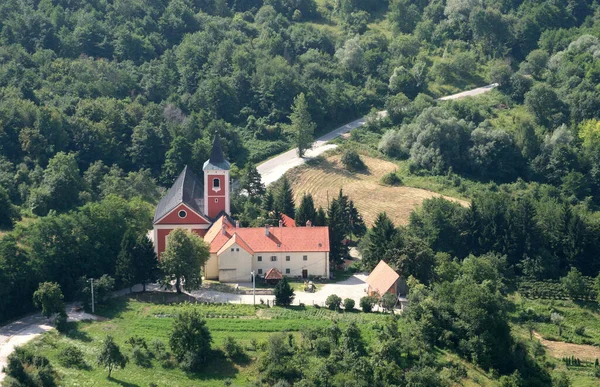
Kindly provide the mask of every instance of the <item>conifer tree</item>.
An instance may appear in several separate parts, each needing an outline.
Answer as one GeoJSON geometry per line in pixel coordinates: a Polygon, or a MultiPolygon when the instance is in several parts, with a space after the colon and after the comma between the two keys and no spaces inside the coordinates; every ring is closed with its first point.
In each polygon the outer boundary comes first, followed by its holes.
{"type": "Polygon", "coordinates": [[[133,250],[134,266],[135,267],[136,283],[141,283],[143,286],[143,291],[146,291],[146,283],[156,280],[158,269],[158,261],[152,241],[145,235],[141,235],[137,240],[133,250]]]}
{"type": "Polygon", "coordinates": [[[315,220],[313,224],[315,226],[326,226],[327,224],[326,211],[320,206],[316,213],[315,220]]]}
{"type": "Polygon", "coordinates": [[[365,270],[371,270],[376,266],[379,261],[385,254],[391,242],[397,233],[395,226],[385,212],[378,215],[372,228],[368,232],[365,239],[364,246],[361,252],[363,257],[362,262],[365,270]]]}
{"type": "Polygon", "coordinates": [[[294,218],[295,213],[295,209],[293,195],[293,191],[290,183],[285,174],[280,186],[278,188],[274,200],[274,209],[281,213],[294,218]]]}
{"type": "Polygon", "coordinates": [[[311,221],[314,225],[317,214],[314,203],[312,195],[309,193],[303,195],[300,205],[296,212],[295,220],[296,226],[306,226],[307,221],[311,221]]]}
{"type": "Polygon", "coordinates": [[[130,288],[135,284],[136,276],[134,262],[133,252],[136,242],[136,237],[135,233],[132,229],[128,229],[122,238],[120,251],[117,257],[116,266],[116,277],[121,284],[130,288]]]}
{"type": "Polygon", "coordinates": [[[344,244],[346,225],[346,220],[344,216],[344,212],[339,201],[333,199],[328,210],[328,220],[330,244],[330,260],[333,262],[341,260],[346,256],[346,247],[344,244]]]}
{"type": "Polygon", "coordinates": [[[242,172],[241,183],[241,188],[247,192],[250,199],[256,202],[257,200],[262,198],[266,191],[265,186],[262,182],[261,176],[258,172],[254,164],[248,163],[245,167],[242,172]]]}
{"type": "Polygon", "coordinates": [[[291,124],[288,131],[293,135],[298,151],[298,157],[304,157],[305,151],[311,147],[314,131],[316,126],[312,119],[308,110],[308,107],[304,93],[300,93],[294,100],[294,103],[292,107],[292,113],[290,117],[291,124]]]}

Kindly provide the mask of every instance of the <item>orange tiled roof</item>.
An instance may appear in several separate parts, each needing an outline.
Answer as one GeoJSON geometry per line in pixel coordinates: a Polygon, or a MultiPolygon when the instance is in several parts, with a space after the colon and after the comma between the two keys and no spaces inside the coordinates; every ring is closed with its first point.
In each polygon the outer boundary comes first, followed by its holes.
{"type": "Polygon", "coordinates": [[[265,227],[243,228],[236,228],[227,221],[220,218],[213,225],[204,237],[205,241],[210,244],[210,253],[217,253],[235,234],[246,243],[247,247],[255,253],[266,252],[329,252],[330,248],[328,227],[269,227],[269,236],[265,235],[265,227]]]}
{"type": "Polygon", "coordinates": [[[236,233],[234,233],[233,237],[230,238],[228,242],[227,242],[221,247],[217,253],[217,254],[221,254],[224,251],[229,248],[233,245],[236,244],[250,254],[254,254],[254,252],[242,238],[236,233]]]}
{"type": "Polygon", "coordinates": [[[267,280],[279,280],[283,279],[283,275],[275,268],[270,268],[265,275],[264,279],[267,280]]]}
{"type": "Polygon", "coordinates": [[[399,278],[399,274],[386,263],[382,259],[372,272],[371,272],[366,281],[368,285],[381,295],[385,294],[390,288],[399,278]]]}
{"type": "Polygon", "coordinates": [[[283,223],[283,226],[288,227],[296,227],[295,220],[287,215],[285,214],[281,214],[281,219],[283,223]]]}

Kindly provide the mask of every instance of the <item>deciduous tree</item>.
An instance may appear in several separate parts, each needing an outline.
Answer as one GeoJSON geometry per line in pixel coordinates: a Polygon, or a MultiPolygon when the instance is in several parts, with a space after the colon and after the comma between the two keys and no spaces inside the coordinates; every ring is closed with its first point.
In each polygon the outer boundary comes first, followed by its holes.
{"type": "Polygon", "coordinates": [[[162,281],[163,285],[170,287],[172,282],[175,282],[175,287],[178,293],[182,293],[181,285],[184,285],[187,290],[195,290],[199,288],[201,284],[201,274],[202,268],[209,257],[209,249],[206,243],[197,235],[182,229],[176,229],[171,232],[168,237],[168,242],[166,250],[162,253],[159,267],[164,275],[162,281]]]}
{"type": "Polygon", "coordinates": [[[294,103],[292,107],[292,113],[290,117],[291,125],[290,123],[289,132],[293,135],[295,144],[297,148],[299,157],[304,157],[306,150],[310,149],[312,144],[314,131],[316,126],[312,119],[308,109],[308,105],[304,93],[301,93],[294,99],[294,103]]]}

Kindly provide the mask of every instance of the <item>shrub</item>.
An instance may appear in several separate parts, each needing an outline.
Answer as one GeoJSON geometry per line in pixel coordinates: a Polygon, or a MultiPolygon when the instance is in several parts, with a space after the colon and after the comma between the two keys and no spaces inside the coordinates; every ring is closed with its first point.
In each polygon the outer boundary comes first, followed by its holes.
{"type": "Polygon", "coordinates": [[[387,310],[393,311],[393,309],[397,302],[396,296],[390,293],[385,293],[381,298],[382,306],[387,310]]]}
{"type": "Polygon", "coordinates": [[[342,156],[341,161],[347,170],[352,171],[362,171],[366,170],[366,166],[356,151],[352,150],[346,150],[342,156]]]}
{"type": "Polygon", "coordinates": [[[169,342],[171,349],[178,361],[182,362],[182,368],[189,371],[193,370],[207,359],[211,347],[212,337],[206,325],[206,321],[202,318],[197,308],[183,311],[174,322],[169,342]]]}
{"type": "Polygon", "coordinates": [[[142,348],[147,350],[148,349],[147,344],[144,338],[137,336],[132,336],[125,342],[129,344],[130,344],[132,348],[137,347],[142,348]]]}
{"type": "Polygon", "coordinates": [[[166,350],[166,346],[161,340],[157,339],[156,339],[151,343],[151,347],[154,352],[154,356],[158,359],[164,360],[165,359],[169,356],[166,350]]]}
{"type": "Polygon", "coordinates": [[[325,302],[329,309],[334,310],[339,310],[342,302],[342,298],[334,294],[333,294],[329,296],[328,296],[325,302]]]}
{"type": "Polygon", "coordinates": [[[132,356],[134,363],[135,364],[141,367],[148,368],[150,368],[152,365],[148,356],[147,352],[144,351],[141,347],[135,346],[132,349],[132,356]]]}
{"type": "Polygon", "coordinates": [[[227,357],[231,359],[239,357],[239,356],[243,355],[243,350],[242,348],[233,337],[229,336],[227,336],[224,341],[223,349],[227,357]]]}
{"type": "Polygon", "coordinates": [[[361,308],[363,312],[367,313],[371,312],[376,302],[376,298],[371,296],[365,296],[361,298],[359,303],[361,308]]]}
{"type": "Polygon", "coordinates": [[[355,305],[355,301],[354,300],[350,298],[346,298],[343,303],[344,305],[344,309],[348,311],[352,311],[353,310],[355,305]]]}
{"type": "Polygon", "coordinates": [[[70,345],[59,352],[58,356],[58,360],[60,364],[64,367],[69,368],[85,368],[87,365],[84,360],[84,355],[82,351],[78,348],[72,345],[70,345]]]}
{"type": "Polygon", "coordinates": [[[275,287],[273,292],[274,292],[276,304],[280,306],[288,306],[292,303],[294,296],[294,292],[290,285],[289,285],[288,281],[285,276],[275,287]]]}
{"type": "Polygon", "coordinates": [[[577,326],[575,329],[575,333],[580,336],[584,336],[585,334],[586,327],[584,326],[577,326]]]}
{"type": "Polygon", "coordinates": [[[390,172],[384,175],[381,179],[381,183],[385,185],[392,186],[399,186],[403,185],[403,183],[399,176],[398,176],[396,171],[392,172],[390,172]]]}

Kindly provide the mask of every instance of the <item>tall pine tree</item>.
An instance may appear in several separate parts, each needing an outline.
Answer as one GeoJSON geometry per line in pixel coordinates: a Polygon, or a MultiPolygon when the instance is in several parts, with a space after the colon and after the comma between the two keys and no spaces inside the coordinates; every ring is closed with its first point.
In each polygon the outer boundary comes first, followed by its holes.
{"type": "Polygon", "coordinates": [[[338,200],[333,200],[330,205],[328,211],[328,221],[330,245],[330,259],[333,263],[340,262],[346,256],[347,248],[344,242],[346,234],[347,223],[347,219],[345,218],[343,209],[338,200]]]}
{"type": "Polygon", "coordinates": [[[285,174],[276,192],[274,199],[274,209],[279,212],[293,218],[295,217],[295,209],[293,195],[293,191],[290,183],[285,174]]]}
{"type": "Polygon", "coordinates": [[[307,221],[311,221],[314,225],[317,213],[314,204],[313,198],[311,194],[304,194],[301,200],[300,206],[298,208],[295,215],[295,220],[296,226],[306,226],[307,221]]]}
{"type": "Polygon", "coordinates": [[[241,188],[245,190],[248,194],[248,197],[255,203],[262,199],[266,191],[265,186],[262,182],[261,176],[258,172],[254,164],[248,163],[245,167],[242,172],[241,183],[241,188]]]}
{"type": "Polygon", "coordinates": [[[327,224],[326,212],[321,205],[317,211],[313,225],[316,226],[326,226],[327,224]]]}
{"type": "Polygon", "coordinates": [[[372,270],[377,264],[386,254],[387,250],[397,233],[395,226],[385,212],[378,215],[372,228],[367,233],[363,243],[361,245],[362,262],[364,270],[372,270]]]}
{"type": "Polygon", "coordinates": [[[293,135],[298,151],[298,157],[304,157],[305,151],[310,148],[313,140],[313,136],[316,126],[312,119],[308,109],[308,107],[304,93],[300,93],[294,100],[294,103],[292,107],[292,113],[290,117],[291,124],[289,127],[289,132],[293,135]]]}
{"type": "Polygon", "coordinates": [[[136,283],[141,283],[143,286],[143,291],[146,291],[146,284],[155,280],[156,280],[158,272],[158,261],[152,241],[145,235],[141,235],[137,240],[133,251],[134,265],[135,269],[136,283]]]}

